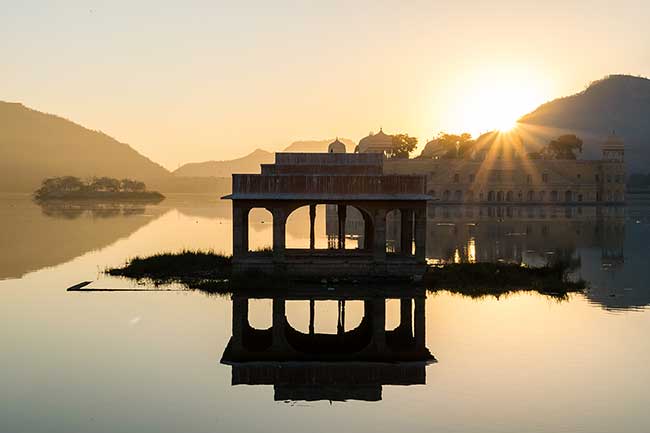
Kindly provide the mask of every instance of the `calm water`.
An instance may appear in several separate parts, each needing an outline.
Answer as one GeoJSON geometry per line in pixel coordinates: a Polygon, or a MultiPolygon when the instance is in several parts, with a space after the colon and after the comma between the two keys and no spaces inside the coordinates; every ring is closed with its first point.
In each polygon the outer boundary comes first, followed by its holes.
{"type": "MultiPolygon", "coordinates": [[[[625,208],[507,208],[441,207],[429,209],[428,257],[431,261],[514,260],[535,264],[557,255],[579,258],[581,265],[576,274],[592,282],[590,292],[560,302],[531,292],[478,300],[447,293],[429,294],[426,300],[426,346],[439,362],[424,367],[426,385],[382,385],[378,401],[278,401],[272,385],[231,385],[231,367],[219,362],[231,336],[232,310],[231,299],[183,291],[65,292],[67,287],[88,279],[95,288],[130,288],[135,284],[101,275],[104,268],[124,263],[129,257],[189,247],[229,252],[231,243],[230,204],[199,196],[171,196],[159,205],[41,209],[24,196],[0,195],[0,348],[0,432],[299,432],[308,431],[519,432],[648,432],[650,391],[650,270],[646,252],[650,237],[650,206],[635,203],[625,208]]],[[[315,302],[316,332],[336,333],[338,305],[334,300],[315,302]]],[[[309,301],[297,300],[286,303],[286,317],[293,328],[306,332],[309,325],[309,301]]],[[[252,214],[251,240],[257,248],[271,241],[271,217],[262,211],[252,214]]],[[[272,300],[250,300],[249,321],[257,329],[270,327],[272,300]]],[[[307,212],[291,217],[287,234],[288,246],[308,244],[307,212]]],[[[362,301],[348,301],[345,329],[352,329],[363,320],[362,301]]],[[[386,330],[399,325],[400,302],[393,299],[386,301],[386,330]]],[[[317,247],[328,245],[324,211],[319,209],[317,247]]],[[[357,230],[351,220],[349,228],[352,238],[357,230]]]]}

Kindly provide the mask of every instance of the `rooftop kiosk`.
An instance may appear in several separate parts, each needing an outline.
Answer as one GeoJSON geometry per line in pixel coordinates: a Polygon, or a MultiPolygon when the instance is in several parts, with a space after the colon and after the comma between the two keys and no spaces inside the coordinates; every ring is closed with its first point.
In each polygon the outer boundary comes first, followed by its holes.
{"type": "Polygon", "coordinates": [[[232,174],[232,194],[223,198],[232,200],[233,220],[233,268],[235,273],[252,271],[275,272],[288,272],[293,276],[335,276],[402,277],[422,274],[425,270],[426,214],[426,178],[419,175],[383,175],[384,155],[378,153],[352,154],[334,153],[275,153],[275,164],[262,164],[260,174],[232,174]],[[273,251],[249,251],[248,215],[252,208],[267,208],[273,216],[273,251]],[[336,205],[338,212],[338,243],[334,249],[315,249],[314,226],[316,206],[320,204],[336,205]],[[285,241],[286,218],[295,210],[309,205],[310,223],[310,249],[287,249],[285,241]],[[364,221],[364,245],[357,249],[345,249],[346,206],[352,206],[360,212],[364,221]],[[401,252],[386,253],[386,214],[395,209],[399,210],[401,218],[401,252]]]}

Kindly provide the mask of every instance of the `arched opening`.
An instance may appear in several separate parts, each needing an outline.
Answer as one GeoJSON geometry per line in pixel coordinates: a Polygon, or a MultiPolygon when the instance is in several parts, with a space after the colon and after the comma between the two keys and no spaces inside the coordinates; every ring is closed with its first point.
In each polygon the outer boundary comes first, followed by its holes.
{"type": "Polygon", "coordinates": [[[527,194],[527,201],[530,202],[534,201],[534,192],[532,191],[528,191],[527,194]]]}
{"type": "Polygon", "coordinates": [[[347,205],[328,204],[325,208],[326,220],[326,244],[325,248],[332,249],[366,249],[371,247],[372,243],[372,234],[374,229],[370,215],[365,211],[356,207],[347,205]]]}
{"type": "Polygon", "coordinates": [[[394,209],[386,213],[386,253],[398,253],[401,249],[400,229],[401,227],[401,213],[399,209],[394,209]]]}
{"type": "Polygon", "coordinates": [[[325,334],[337,334],[357,328],[361,323],[364,316],[364,305],[362,301],[358,300],[297,300],[297,301],[286,301],[286,316],[288,325],[295,330],[305,334],[312,334],[316,333],[325,334]]]}
{"type": "Polygon", "coordinates": [[[392,209],[386,213],[386,253],[398,253],[408,255],[414,254],[414,218],[415,214],[413,210],[409,209],[392,209]]]}
{"type": "Polygon", "coordinates": [[[565,202],[572,202],[573,200],[573,195],[572,191],[568,190],[565,193],[565,199],[564,197],[565,202]]]}
{"type": "MultiPolygon", "coordinates": [[[[292,211],[287,219],[286,226],[286,248],[293,249],[308,249],[312,247],[311,242],[311,212],[314,212],[314,243],[313,247],[316,249],[326,249],[328,246],[328,236],[330,228],[330,223],[325,205],[315,205],[310,210],[310,205],[306,205],[292,211]]],[[[336,220],[333,225],[336,227],[336,220]]],[[[334,232],[336,235],[336,230],[334,227],[334,232]]]]}
{"type": "Polygon", "coordinates": [[[463,194],[461,190],[456,190],[454,193],[454,200],[457,201],[462,201],[463,197],[463,194]]]}
{"type": "Polygon", "coordinates": [[[552,191],[551,192],[551,201],[555,202],[558,201],[558,192],[554,190],[552,191]]]}
{"type": "Polygon", "coordinates": [[[507,191],[506,196],[506,201],[510,202],[514,201],[514,196],[512,191],[507,191]]]}
{"type": "Polygon", "coordinates": [[[489,191],[488,194],[488,202],[492,202],[495,201],[495,195],[494,191],[489,191]]]}
{"type": "Polygon", "coordinates": [[[449,201],[450,197],[450,192],[449,190],[445,190],[443,193],[443,201],[449,201]]]}
{"type": "Polygon", "coordinates": [[[498,202],[502,202],[504,198],[504,195],[502,191],[498,191],[497,194],[497,200],[498,202]]]}
{"type": "Polygon", "coordinates": [[[252,208],[248,214],[248,244],[246,247],[248,251],[257,252],[268,252],[272,251],[273,245],[273,216],[270,211],[264,208],[252,208]]]}
{"type": "Polygon", "coordinates": [[[540,202],[544,202],[546,198],[546,192],[544,191],[540,191],[539,194],[539,200],[540,202]]]}
{"type": "Polygon", "coordinates": [[[248,299],[248,322],[250,327],[257,330],[263,330],[271,328],[272,324],[272,299],[248,299]]]}

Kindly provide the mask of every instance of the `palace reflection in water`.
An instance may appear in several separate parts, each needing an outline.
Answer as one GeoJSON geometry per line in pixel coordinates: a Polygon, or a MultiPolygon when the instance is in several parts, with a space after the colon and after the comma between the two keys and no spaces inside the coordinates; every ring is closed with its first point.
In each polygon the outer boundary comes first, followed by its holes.
{"type": "Polygon", "coordinates": [[[235,294],[232,298],[232,335],[222,357],[222,363],[232,365],[232,385],[274,385],[274,400],[310,401],[323,400],[337,401],[354,400],[377,401],[382,399],[382,385],[405,385],[426,384],[426,364],[436,361],[425,344],[425,293],[423,289],[332,289],[311,287],[303,290],[295,289],[277,295],[266,292],[245,295],[235,294]],[[336,301],[338,305],[336,334],[315,333],[315,303],[324,301],[336,301]],[[249,299],[272,299],[272,326],[267,329],[256,329],[249,325],[249,299]],[[304,306],[309,309],[309,327],[306,333],[296,329],[287,321],[286,306],[288,301],[305,301],[304,306]],[[346,328],[346,302],[362,301],[363,311],[360,323],[351,329],[346,328]],[[394,330],[385,330],[387,299],[397,299],[400,305],[399,324],[394,330]]]}

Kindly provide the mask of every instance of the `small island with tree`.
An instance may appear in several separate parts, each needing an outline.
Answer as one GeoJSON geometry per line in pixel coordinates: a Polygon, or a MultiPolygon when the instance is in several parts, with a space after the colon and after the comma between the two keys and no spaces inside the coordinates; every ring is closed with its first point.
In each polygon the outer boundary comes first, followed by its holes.
{"type": "Polygon", "coordinates": [[[130,179],[118,179],[107,177],[96,177],[85,180],[72,176],[62,176],[43,180],[40,188],[34,192],[34,199],[39,202],[59,200],[97,200],[120,201],[136,201],[159,202],[165,198],[160,192],[147,190],[144,182],[130,179]]]}

